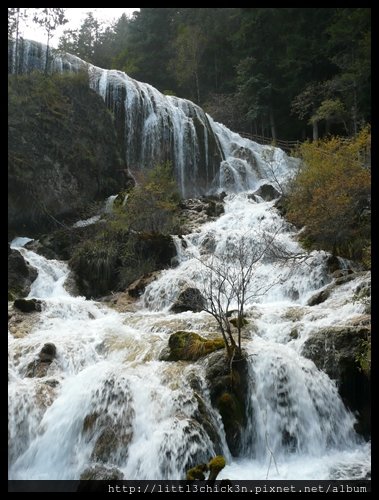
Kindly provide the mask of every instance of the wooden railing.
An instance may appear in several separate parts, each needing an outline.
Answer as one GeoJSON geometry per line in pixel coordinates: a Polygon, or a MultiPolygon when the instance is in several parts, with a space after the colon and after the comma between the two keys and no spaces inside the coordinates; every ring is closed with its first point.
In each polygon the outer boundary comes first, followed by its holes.
{"type": "Polygon", "coordinates": [[[299,146],[301,142],[299,141],[287,141],[278,139],[274,140],[271,138],[258,135],[251,134],[243,132],[237,132],[242,137],[247,138],[251,140],[260,144],[273,146],[278,147],[282,149],[287,152],[289,152],[299,146]]]}

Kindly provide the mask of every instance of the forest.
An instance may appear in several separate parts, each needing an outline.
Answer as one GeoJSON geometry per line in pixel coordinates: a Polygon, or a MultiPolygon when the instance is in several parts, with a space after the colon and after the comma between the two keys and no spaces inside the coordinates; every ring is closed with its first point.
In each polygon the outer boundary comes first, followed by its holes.
{"type": "Polygon", "coordinates": [[[60,48],[102,68],[117,69],[140,81],[149,83],[162,92],[189,99],[201,106],[215,118],[234,130],[263,136],[290,140],[312,138],[316,139],[331,132],[343,135],[355,133],[363,124],[370,122],[371,62],[371,8],[142,8],[129,19],[124,14],[113,26],[104,26],[90,12],[78,30],[67,30],[60,41],[60,48]]]}

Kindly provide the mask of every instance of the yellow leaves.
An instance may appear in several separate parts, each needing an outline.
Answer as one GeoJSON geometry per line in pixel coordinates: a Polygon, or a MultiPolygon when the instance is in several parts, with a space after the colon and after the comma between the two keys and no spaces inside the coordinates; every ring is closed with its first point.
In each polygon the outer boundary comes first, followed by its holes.
{"type": "Polygon", "coordinates": [[[349,139],[334,137],[312,143],[303,143],[299,149],[299,155],[302,160],[302,167],[295,181],[288,200],[289,209],[287,213],[290,221],[300,226],[306,226],[304,235],[318,247],[334,250],[337,246],[343,252],[345,248],[351,248],[352,239],[358,238],[367,243],[369,236],[369,225],[366,220],[362,221],[361,216],[362,211],[369,207],[370,181],[370,173],[367,167],[367,160],[369,156],[371,135],[369,127],[365,127],[355,138],[349,139]]]}

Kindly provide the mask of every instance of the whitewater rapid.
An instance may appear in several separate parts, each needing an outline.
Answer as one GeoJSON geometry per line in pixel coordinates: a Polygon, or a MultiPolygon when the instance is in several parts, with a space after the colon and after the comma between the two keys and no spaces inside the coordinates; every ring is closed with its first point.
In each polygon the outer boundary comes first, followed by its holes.
{"type": "Polygon", "coordinates": [[[77,479],[86,468],[97,463],[116,467],[129,479],[182,479],[191,464],[203,462],[222,451],[228,464],[219,476],[231,479],[351,479],[365,477],[370,469],[370,447],[354,431],[355,418],[343,405],[335,384],[309,360],[301,357],[301,347],[309,336],[323,326],[343,324],[362,312],[360,305],[349,300],[362,277],[347,283],[322,304],[311,307],[306,305],[308,297],[329,282],[325,252],[314,252],[296,266],[289,262],[276,266],[268,258],[257,265],[253,287],[273,278],[275,283],[264,296],[258,297],[246,310],[248,321],[243,344],[249,355],[249,424],[245,432],[243,455],[232,458],[227,446],[221,417],[212,407],[205,377],[206,358],[194,363],[160,361],[160,355],[167,346],[169,335],[178,330],[194,331],[206,336],[216,333],[217,327],[205,312],[170,314],[169,307],[185,283],[201,285],[198,257],[209,248],[204,243],[212,235],[214,253],[222,255],[228,245],[247,235],[254,240],[258,233],[276,231],[282,244],[295,254],[300,250],[293,229],[281,219],[272,202],[257,202],[242,193],[228,195],[225,201],[225,213],[216,220],[201,226],[197,232],[185,236],[187,246],[179,248],[179,266],[161,273],[161,278],[149,285],[135,313],[120,313],[99,302],[71,296],[64,285],[70,270],[65,263],[46,259],[21,246],[25,241],[16,240],[13,244],[40,273],[28,296],[44,301],[38,322],[25,337],[19,338],[9,335],[9,450],[11,479],[77,479]],[[57,355],[44,378],[25,377],[27,368],[46,342],[55,343],[57,355]],[[199,394],[218,434],[219,450],[197,419],[199,394]],[[298,339],[291,338],[294,310],[297,314],[298,339]],[[271,464],[267,444],[274,453],[278,470],[271,464]]]}

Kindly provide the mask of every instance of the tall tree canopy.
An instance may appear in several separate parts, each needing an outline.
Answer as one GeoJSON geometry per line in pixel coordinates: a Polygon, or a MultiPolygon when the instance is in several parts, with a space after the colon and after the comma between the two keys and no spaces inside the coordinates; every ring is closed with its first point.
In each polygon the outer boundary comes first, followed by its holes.
{"type": "Polygon", "coordinates": [[[92,14],[88,14],[79,30],[67,31],[60,46],[101,67],[123,70],[136,79],[150,83],[163,92],[167,92],[199,102],[217,118],[237,130],[256,133],[274,138],[291,139],[323,136],[329,132],[355,134],[370,118],[371,96],[371,8],[142,8],[129,19],[124,14],[111,26],[102,26],[92,14]]]}

